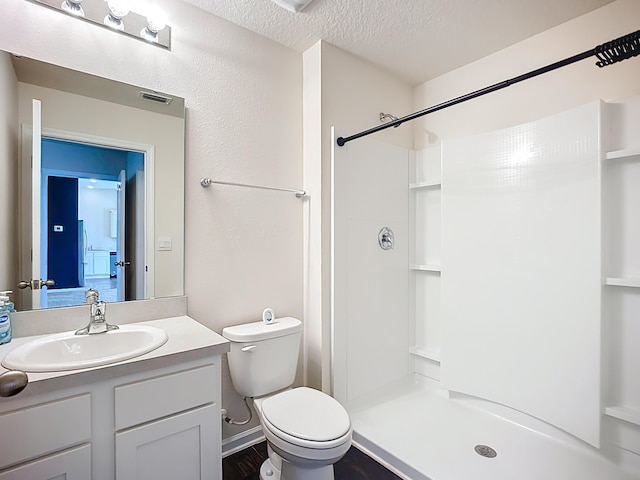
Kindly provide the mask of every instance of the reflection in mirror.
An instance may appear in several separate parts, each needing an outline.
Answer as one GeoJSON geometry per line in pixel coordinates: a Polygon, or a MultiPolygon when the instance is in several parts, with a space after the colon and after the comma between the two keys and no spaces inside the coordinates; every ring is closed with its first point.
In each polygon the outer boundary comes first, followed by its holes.
{"type": "Polygon", "coordinates": [[[97,77],[29,59],[1,53],[11,59],[14,77],[0,78],[0,86],[14,81],[18,94],[17,122],[20,174],[18,198],[19,250],[19,280],[38,286],[34,280],[53,280],[56,285],[42,288],[26,288],[14,297],[19,309],[79,305],[85,302],[84,290],[95,287],[104,301],[121,301],[183,294],[184,156],[184,99],[97,77]],[[34,105],[38,103],[41,117],[41,140],[31,144],[38,136],[34,105]],[[31,161],[36,166],[38,150],[40,154],[38,174],[32,174],[31,161]]]}

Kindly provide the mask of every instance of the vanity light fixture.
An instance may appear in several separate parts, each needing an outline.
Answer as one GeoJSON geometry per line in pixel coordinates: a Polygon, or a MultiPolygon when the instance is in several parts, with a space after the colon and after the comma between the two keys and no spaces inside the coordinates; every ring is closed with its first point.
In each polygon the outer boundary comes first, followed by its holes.
{"type": "Polygon", "coordinates": [[[159,16],[155,13],[143,15],[130,11],[128,6],[129,0],[64,0],[61,4],[61,0],[27,0],[40,5],[43,5],[76,18],[89,22],[166,49],[171,50],[171,28],[163,21],[158,21],[159,16]]]}

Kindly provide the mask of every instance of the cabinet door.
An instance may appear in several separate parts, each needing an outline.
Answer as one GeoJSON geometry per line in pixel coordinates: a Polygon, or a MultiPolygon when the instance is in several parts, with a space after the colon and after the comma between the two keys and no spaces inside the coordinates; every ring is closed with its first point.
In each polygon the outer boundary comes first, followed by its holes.
{"type": "Polygon", "coordinates": [[[219,407],[213,404],[116,434],[116,480],[222,480],[219,407]]]}
{"type": "Polygon", "coordinates": [[[109,252],[103,252],[95,253],[94,251],[94,257],[93,274],[97,276],[110,276],[110,259],[109,252]]]}
{"type": "Polygon", "coordinates": [[[0,473],[0,480],[86,480],[91,478],[91,454],[90,445],[85,445],[80,447],[57,454],[46,457],[0,473]]]}

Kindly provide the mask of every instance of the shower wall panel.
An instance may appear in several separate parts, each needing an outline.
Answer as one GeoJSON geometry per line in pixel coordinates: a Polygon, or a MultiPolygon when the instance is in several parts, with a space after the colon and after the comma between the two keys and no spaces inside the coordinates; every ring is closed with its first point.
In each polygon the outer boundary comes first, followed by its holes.
{"type": "Polygon", "coordinates": [[[368,138],[334,149],[333,162],[333,329],[333,392],[337,399],[347,404],[369,397],[389,385],[407,379],[410,369],[408,350],[408,198],[407,187],[409,150],[368,138]],[[390,227],[394,234],[394,247],[385,251],[378,244],[378,233],[384,227],[390,227]]]}
{"type": "Polygon", "coordinates": [[[596,446],[600,443],[600,374],[601,356],[600,333],[601,252],[600,248],[599,137],[600,102],[595,102],[571,111],[520,126],[443,143],[442,214],[442,264],[447,266],[442,275],[442,311],[443,337],[441,369],[443,387],[490,400],[514,408],[550,423],[596,446]]]}

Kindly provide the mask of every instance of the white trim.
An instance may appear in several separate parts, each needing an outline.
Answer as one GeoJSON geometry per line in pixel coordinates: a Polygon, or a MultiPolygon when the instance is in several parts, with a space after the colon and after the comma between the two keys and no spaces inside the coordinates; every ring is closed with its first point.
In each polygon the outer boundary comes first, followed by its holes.
{"type": "MultiPolygon", "coordinates": [[[[31,167],[31,207],[32,235],[30,240],[31,250],[31,279],[36,280],[40,280],[44,276],[46,281],[48,272],[42,272],[41,237],[41,191],[40,187],[41,183],[42,139],[42,124],[41,101],[36,99],[32,99],[32,117],[31,158],[29,164],[31,167]],[[38,188],[34,188],[37,184],[38,188]]],[[[31,289],[31,308],[38,309],[42,306],[42,296],[44,295],[41,289],[31,289]]]]}
{"type": "Polygon", "coordinates": [[[224,458],[266,440],[260,425],[252,428],[231,436],[222,440],[222,458],[224,458]]]}

